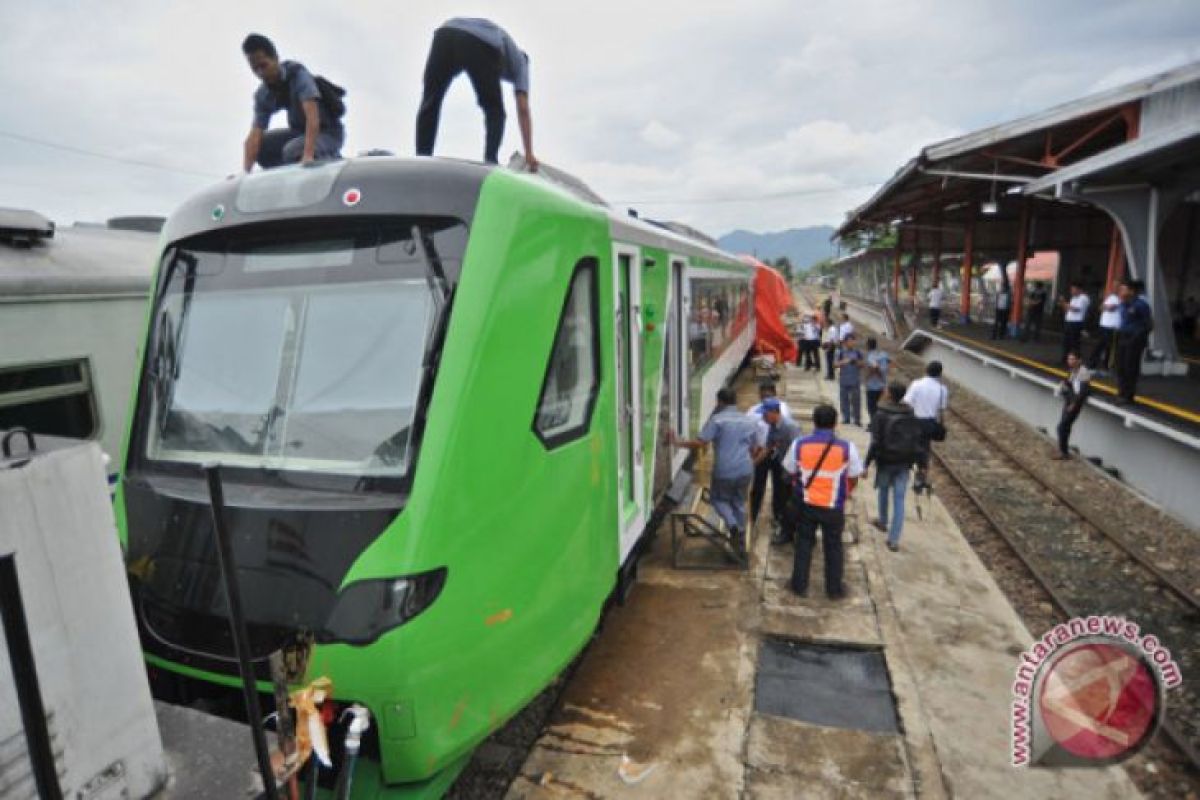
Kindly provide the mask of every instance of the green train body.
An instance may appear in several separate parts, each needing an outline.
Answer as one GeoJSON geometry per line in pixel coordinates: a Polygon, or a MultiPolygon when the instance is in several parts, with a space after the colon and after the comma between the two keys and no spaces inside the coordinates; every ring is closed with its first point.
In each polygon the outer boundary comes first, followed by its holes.
{"type": "Polygon", "coordinates": [[[629,572],[655,503],[684,460],[664,444],[667,426],[693,430],[712,407],[712,396],[743,359],[753,338],[751,269],[704,242],[620,215],[544,178],[443,159],[364,158],[308,169],[286,169],[228,181],[193,198],[168,221],[117,498],[117,512],[146,659],[158,680],[236,686],[237,673],[224,615],[201,462],[222,462],[229,519],[258,675],[264,680],[266,653],[315,640],[305,678],[329,676],[338,701],[364,703],[372,712],[383,783],[423,781],[460,760],[546,686],[587,643],[624,567],[629,572]]]}

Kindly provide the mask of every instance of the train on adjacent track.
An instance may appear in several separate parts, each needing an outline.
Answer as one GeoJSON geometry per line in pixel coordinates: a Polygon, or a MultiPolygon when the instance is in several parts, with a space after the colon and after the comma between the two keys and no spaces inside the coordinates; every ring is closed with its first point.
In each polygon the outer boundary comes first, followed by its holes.
{"type": "Polygon", "coordinates": [[[191,198],[166,223],[116,501],[138,624],[156,693],[185,701],[238,683],[202,465],[219,462],[255,670],[265,682],[270,652],[305,652],[307,679],[329,676],[338,703],[362,703],[372,711],[379,786],[426,781],[461,764],[477,744],[538,694],[585,647],[608,601],[633,572],[656,504],[685,462],[667,443],[668,430],[695,431],[751,348],[754,334],[753,269],[699,237],[613,211],[577,185],[507,169],[445,159],[368,157],[231,178],[191,198]]]}

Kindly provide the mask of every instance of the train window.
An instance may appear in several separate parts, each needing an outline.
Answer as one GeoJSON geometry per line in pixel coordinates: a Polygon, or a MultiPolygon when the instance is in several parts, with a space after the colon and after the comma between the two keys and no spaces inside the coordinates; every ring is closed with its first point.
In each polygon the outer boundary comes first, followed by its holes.
{"type": "Polygon", "coordinates": [[[82,439],[92,438],[99,433],[91,377],[86,358],[77,360],[0,368],[0,429],[23,427],[35,433],[82,439]]]}
{"type": "Polygon", "coordinates": [[[588,430],[599,384],[599,342],[596,283],[598,261],[590,256],[577,264],[555,338],[533,426],[534,432],[549,450],[580,437],[588,430]]]}

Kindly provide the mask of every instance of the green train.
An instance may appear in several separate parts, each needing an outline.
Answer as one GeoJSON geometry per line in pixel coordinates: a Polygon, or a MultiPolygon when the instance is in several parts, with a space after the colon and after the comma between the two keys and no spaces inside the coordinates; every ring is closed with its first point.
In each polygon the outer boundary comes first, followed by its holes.
{"type": "Polygon", "coordinates": [[[666,429],[693,430],[712,409],[713,396],[748,354],[754,334],[751,269],[707,241],[612,211],[572,183],[453,159],[368,157],[234,177],[191,198],[166,222],[116,505],[143,647],[156,693],[184,702],[239,683],[201,465],[219,461],[254,665],[264,682],[271,651],[306,648],[308,677],[329,676],[339,703],[362,702],[374,715],[369,749],[374,784],[404,785],[453,774],[479,742],[536,696],[584,647],[618,586],[631,579],[653,509],[686,457],[666,446],[666,429]]]}

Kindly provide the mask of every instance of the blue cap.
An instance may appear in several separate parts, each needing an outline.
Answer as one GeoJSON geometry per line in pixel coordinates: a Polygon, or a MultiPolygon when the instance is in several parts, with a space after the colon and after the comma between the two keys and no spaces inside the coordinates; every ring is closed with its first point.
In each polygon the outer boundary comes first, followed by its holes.
{"type": "Polygon", "coordinates": [[[776,398],[769,398],[762,401],[762,409],[763,413],[774,411],[781,411],[781,402],[776,398]]]}

